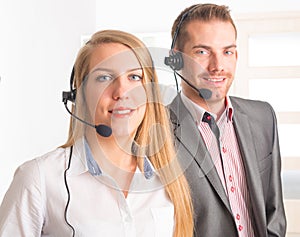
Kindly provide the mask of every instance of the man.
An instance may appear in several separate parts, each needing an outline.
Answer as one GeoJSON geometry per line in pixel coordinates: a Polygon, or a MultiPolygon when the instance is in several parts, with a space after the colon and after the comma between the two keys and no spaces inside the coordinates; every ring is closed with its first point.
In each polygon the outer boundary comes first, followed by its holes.
{"type": "Polygon", "coordinates": [[[237,36],[236,28],[227,7],[211,4],[201,4],[191,6],[183,11],[175,21],[172,30],[173,41],[170,56],[165,59],[165,63],[171,67],[177,75],[182,78],[182,91],[169,106],[178,150],[178,155],[191,189],[194,208],[195,236],[206,237],[262,237],[269,236],[284,237],[286,230],[286,219],[284,211],[280,173],[281,169],[281,160],[278,140],[277,125],[274,111],[268,103],[248,100],[228,96],[228,92],[233,81],[237,62],[236,40],[237,36]]]}

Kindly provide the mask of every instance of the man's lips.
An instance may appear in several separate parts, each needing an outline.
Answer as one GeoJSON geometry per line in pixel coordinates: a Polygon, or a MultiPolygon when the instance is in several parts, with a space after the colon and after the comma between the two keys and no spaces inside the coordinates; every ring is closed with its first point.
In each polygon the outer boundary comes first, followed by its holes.
{"type": "Polygon", "coordinates": [[[203,79],[210,82],[221,82],[225,80],[227,78],[223,77],[202,77],[202,79],[203,79]]]}

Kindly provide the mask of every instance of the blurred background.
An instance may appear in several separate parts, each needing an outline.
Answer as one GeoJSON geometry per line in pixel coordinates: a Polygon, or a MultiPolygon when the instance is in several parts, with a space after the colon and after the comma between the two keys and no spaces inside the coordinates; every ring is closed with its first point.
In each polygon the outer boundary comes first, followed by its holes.
{"type": "MultiPolygon", "coordinates": [[[[56,148],[67,140],[69,117],[61,100],[62,90],[69,90],[69,76],[78,51],[91,34],[99,30],[108,29],[124,30],[137,35],[150,47],[169,48],[171,43],[170,29],[174,20],[183,9],[193,4],[206,2],[184,0],[146,1],[142,0],[112,1],[90,0],[86,1],[76,0],[30,0],[26,1],[18,0],[0,0],[0,168],[0,202],[12,180],[15,169],[22,163],[56,148]]],[[[267,101],[275,108],[278,120],[283,169],[282,173],[285,203],[288,221],[288,237],[300,237],[300,153],[299,144],[300,124],[300,12],[300,0],[256,0],[248,1],[210,1],[210,2],[229,6],[238,29],[238,48],[239,54],[238,71],[230,94],[267,101]]],[[[170,72],[160,77],[161,83],[166,87],[165,94],[166,104],[176,94],[174,78],[170,72]]]]}

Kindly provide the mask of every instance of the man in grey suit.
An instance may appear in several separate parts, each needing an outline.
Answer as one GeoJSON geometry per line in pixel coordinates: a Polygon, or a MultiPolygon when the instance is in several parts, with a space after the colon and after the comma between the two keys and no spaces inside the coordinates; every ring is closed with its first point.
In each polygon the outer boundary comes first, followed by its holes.
{"type": "Polygon", "coordinates": [[[284,237],[286,230],[286,220],[283,203],[281,177],[281,162],[276,119],[275,114],[271,106],[265,102],[248,100],[235,97],[231,97],[227,94],[233,81],[237,62],[236,40],[237,36],[236,28],[227,7],[213,4],[198,4],[187,8],[178,16],[173,25],[172,32],[173,41],[169,57],[165,57],[165,63],[171,67],[176,75],[180,76],[182,80],[181,84],[182,90],[169,106],[180,161],[190,185],[194,208],[195,236],[206,237],[284,237]]]}

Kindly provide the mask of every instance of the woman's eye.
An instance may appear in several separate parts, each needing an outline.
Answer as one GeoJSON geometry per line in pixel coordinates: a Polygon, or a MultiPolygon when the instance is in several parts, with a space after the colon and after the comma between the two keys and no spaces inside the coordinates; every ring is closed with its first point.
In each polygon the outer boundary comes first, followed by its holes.
{"type": "Polygon", "coordinates": [[[100,75],[96,77],[96,80],[102,82],[104,82],[112,80],[114,78],[110,75],[100,75]]]}
{"type": "Polygon", "coordinates": [[[143,79],[142,76],[135,74],[131,75],[130,74],[129,78],[134,81],[141,81],[143,79]]]}

